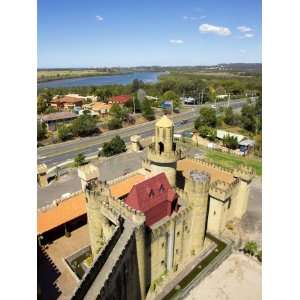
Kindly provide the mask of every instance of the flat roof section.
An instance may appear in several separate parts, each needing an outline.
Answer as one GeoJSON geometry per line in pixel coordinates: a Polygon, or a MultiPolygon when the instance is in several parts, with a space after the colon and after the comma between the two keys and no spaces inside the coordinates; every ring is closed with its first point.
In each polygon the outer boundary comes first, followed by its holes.
{"type": "Polygon", "coordinates": [[[235,181],[235,179],[233,175],[229,172],[219,170],[216,168],[204,165],[199,162],[187,158],[177,162],[177,171],[181,171],[185,174],[187,174],[191,171],[196,170],[201,171],[205,171],[210,174],[211,178],[211,182],[213,182],[217,180],[220,180],[230,184],[235,181]]]}

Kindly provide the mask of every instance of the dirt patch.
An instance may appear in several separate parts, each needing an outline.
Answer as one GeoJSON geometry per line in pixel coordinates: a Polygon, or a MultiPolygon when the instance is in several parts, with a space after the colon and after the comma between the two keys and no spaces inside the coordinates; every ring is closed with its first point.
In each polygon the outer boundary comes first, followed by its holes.
{"type": "Polygon", "coordinates": [[[229,258],[223,262],[221,266],[208,276],[198,285],[194,289],[193,288],[185,299],[188,300],[196,300],[200,299],[211,300],[257,300],[261,299],[261,265],[255,260],[240,253],[234,253],[229,256],[229,258]]]}

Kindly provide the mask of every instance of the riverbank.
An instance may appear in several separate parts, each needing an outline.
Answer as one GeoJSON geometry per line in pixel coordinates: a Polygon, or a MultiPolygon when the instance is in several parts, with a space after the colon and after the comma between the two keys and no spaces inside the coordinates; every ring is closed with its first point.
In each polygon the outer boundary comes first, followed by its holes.
{"type": "Polygon", "coordinates": [[[56,70],[47,70],[42,71],[37,71],[37,83],[47,82],[52,81],[56,81],[68,79],[82,78],[87,77],[102,76],[119,75],[132,73],[134,72],[125,72],[111,71],[107,72],[90,70],[62,70],[64,71],[56,70]]]}

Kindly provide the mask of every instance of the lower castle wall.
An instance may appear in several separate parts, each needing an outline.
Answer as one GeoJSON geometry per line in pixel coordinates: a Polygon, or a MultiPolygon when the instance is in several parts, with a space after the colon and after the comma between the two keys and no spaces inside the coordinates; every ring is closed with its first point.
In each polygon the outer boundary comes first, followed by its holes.
{"type": "Polygon", "coordinates": [[[234,216],[239,219],[243,217],[247,210],[249,197],[249,191],[250,193],[249,185],[246,181],[240,180],[238,185],[237,187],[237,191],[234,197],[234,199],[236,203],[234,212],[234,216]]]}
{"type": "Polygon", "coordinates": [[[207,231],[212,234],[217,235],[217,236],[221,234],[224,229],[227,220],[226,218],[228,203],[224,203],[212,197],[210,197],[209,204],[209,211],[208,220],[207,231]]]}

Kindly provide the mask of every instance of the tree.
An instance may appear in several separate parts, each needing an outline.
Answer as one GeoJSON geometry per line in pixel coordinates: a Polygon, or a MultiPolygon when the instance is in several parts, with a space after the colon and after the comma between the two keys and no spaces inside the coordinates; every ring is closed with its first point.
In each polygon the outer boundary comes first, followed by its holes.
{"type": "Polygon", "coordinates": [[[112,130],[122,128],[122,121],[120,119],[116,118],[112,118],[112,119],[108,121],[108,126],[109,130],[112,130]]]}
{"type": "Polygon", "coordinates": [[[165,92],[161,98],[163,101],[168,100],[173,102],[173,109],[175,108],[179,108],[180,106],[181,105],[179,96],[173,91],[169,90],[170,91],[165,92]]]}
{"type": "Polygon", "coordinates": [[[44,112],[46,114],[48,114],[58,112],[58,109],[54,108],[56,107],[48,106],[44,112]]]}
{"type": "Polygon", "coordinates": [[[74,164],[77,168],[78,167],[82,165],[86,164],[86,162],[85,155],[83,153],[79,153],[74,159],[74,164]]]}
{"type": "Polygon", "coordinates": [[[256,122],[255,107],[252,105],[245,104],[242,108],[241,117],[241,123],[243,128],[251,132],[255,133],[256,129],[256,122]]]}
{"type": "Polygon", "coordinates": [[[48,106],[47,100],[42,96],[40,96],[42,95],[38,96],[37,105],[37,113],[40,114],[45,112],[48,106]]]}
{"type": "Polygon", "coordinates": [[[237,149],[238,147],[238,141],[236,137],[232,136],[231,137],[228,133],[228,135],[225,135],[223,139],[223,145],[228,148],[231,149],[237,149]]]}
{"type": "Polygon", "coordinates": [[[134,79],[132,83],[132,92],[137,92],[138,89],[144,84],[142,80],[134,79]]]}
{"type": "Polygon", "coordinates": [[[121,122],[125,120],[128,116],[129,112],[128,107],[123,107],[116,103],[114,103],[110,109],[109,114],[114,118],[121,120],[121,122]]]}
{"type": "Polygon", "coordinates": [[[255,155],[260,156],[258,157],[262,157],[262,136],[263,135],[259,134],[255,137],[255,146],[254,151],[255,155]]]}
{"type": "Polygon", "coordinates": [[[82,115],[80,116],[74,120],[73,120],[71,125],[73,134],[76,136],[87,136],[97,131],[97,123],[96,119],[92,116],[88,115],[82,115]]]}
{"type": "Polygon", "coordinates": [[[149,100],[145,99],[142,104],[142,113],[143,117],[150,121],[150,120],[154,120],[155,119],[155,115],[154,111],[151,106],[151,102],[150,104],[149,100]]]}
{"type": "Polygon", "coordinates": [[[233,111],[232,107],[227,107],[225,110],[223,121],[228,125],[237,125],[239,122],[239,116],[233,112],[233,111]]]}
{"type": "Polygon", "coordinates": [[[198,130],[199,131],[199,135],[204,138],[208,138],[211,141],[215,141],[217,136],[216,135],[216,130],[213,128],[211,128],[205,125],[201,126],[200,126],[198,130]]]}
{"type": "Polygon", "coordinates": [[[243,248],[244,252],[244,253],[249,254],[252,256],[255,255],[258,249],[257,250],[257,246],[256,242],[252,241],[250,241],[246,243],[244,249],[243,248]]]}
{"type": "Polygon", "coordinates": [[[63,141],[67,140],[73,137],[73,134],[71,126],[68,126],[64,124],[62,125],[60,125],[57,130],[59,139],[61,139],[63,141]]]}
{"type": "Polygon", "coordinates": [[[47,137],[47,127],[45,123],[37,122],[37,139],[40,140],[41,140],[47,137]]]}
{"type": "Polygon", "coordinates": [[[198,118],[195,121],[194,125],[197,130],[202,126],[206,126],[215,128],[217,123],[216,111],[212,108],[208,107],[204,107],[200,109],[200,114],[198,118]]]}
{"type": "Polygon", "coordinates": [[[117,135],[109,142],[104,143],[102,151],[104,156],[110,156],[118,154],[124,152],[126,152],[126,145],[124,141],[117,135]]]}

